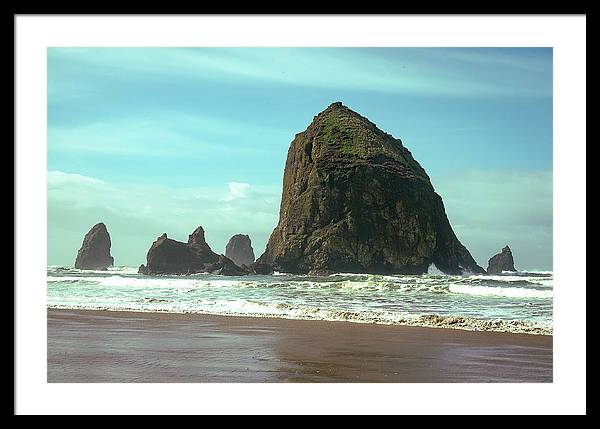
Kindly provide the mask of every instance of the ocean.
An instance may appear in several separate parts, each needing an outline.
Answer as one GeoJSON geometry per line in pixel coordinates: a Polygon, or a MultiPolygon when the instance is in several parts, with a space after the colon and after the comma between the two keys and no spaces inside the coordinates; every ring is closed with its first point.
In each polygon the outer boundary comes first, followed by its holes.
{"type": "Polygon", "coordinates": [[[325,277],[284,274],[232,277],[203,274],[184,276],[140,276],[135,267],[116,267],[103,271],[78,270],[71,267],[48,266],[47,271],[47,308],[189,313],[339,321],[436,327],[484,331],[516,332],[534,334],[552,334],[553,288],[553,272],[519,272],[493,276],[483,275],[450,276],[434,271],[424,275],[335,274],[325,277]]]}

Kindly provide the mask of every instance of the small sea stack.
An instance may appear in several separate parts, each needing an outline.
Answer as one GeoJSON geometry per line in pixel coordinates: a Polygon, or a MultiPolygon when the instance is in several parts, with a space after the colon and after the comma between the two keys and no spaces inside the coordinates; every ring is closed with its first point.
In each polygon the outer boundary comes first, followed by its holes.
{"type": "Polygon", "coordinates": [[[255,261],[255,255],[251,244],[251,240],[249,236],[244,234],[237,234],[232,236],[226,246],[225,256],[232,260],[236,264],[240,266],[244,265],[249,266],[255,261]]]}
{"type": "Polygon", "coordinates": [[[87,270],[104,270],[114,265],[114,258],[110,255],[111,241],[106,225],[101,222],[93,226],[84,237],[82,245],[78,252],[75,262],[75,268],[87,270]]]}
{"type": "Polygon", "coordinates": [[[138,272],[147,275],[176,274],[194,274],[204,272],[225,275],[245,275],[247,271],[239,267],[235,263],[225,256],[216,254],[205,241],[204,229],[200,225],[193,233],[189,235],[187,243],[181,242],[168,238],[166,232],[154,241],[147,254],[147,263],[140,266],[138,272]]]}
{"type": "Polygon", "coordinates": [[[515,272],[517,271],[514,266],[514,262],[512,252],[508,245],[502,249],[501,253],[498,253],[488,260],[487,274],[500,274],[504,271],[510,271],[515,272]]]}

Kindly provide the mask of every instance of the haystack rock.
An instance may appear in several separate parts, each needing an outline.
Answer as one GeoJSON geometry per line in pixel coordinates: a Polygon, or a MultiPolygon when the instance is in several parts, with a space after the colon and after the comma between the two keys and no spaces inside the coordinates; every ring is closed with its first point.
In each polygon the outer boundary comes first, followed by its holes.
{"type": "Polygon", "coordinates": [[[251,243],[250,237],[247,235],[241,234],[237,234],[232,236],[226,246],[225,256],[232,260],[236,264],[240,266],[244,265],[249,266],[255,261],[255,257],[251,243]]]}
{"type": "Polygon", "coordinates": [[[224,256],[214,253],[206,242],[203,229],[200,225],[188,238],[188,242],[184,243],[168,238],[166,233],[157,238],[150,248],[147,254],[147,263],[139,267],[139,273],[150,275],[161,274],[192,274],[204,272],[227,275],[244,275],[246,271],[237,266],[229,259],[224,256]]]}
{"type": "Polygon", "coordinates": [[[75,268],[79,269],[104,270],[114,265],[114,259],[110,254],[111,240],[105,224],[101,222],[93,226],[85,236],[81,247],[78,252],[75,263],[75,268]]]}
{"type": "Polygon", "coordinates": [[[327,274],[331,272],[425,274],[431,264],[447,274],[458,274],[467,272],[484,273],[454,233],[447,218],[441,197],[436,193],[426,172],[399,140],[380,130],[366,118],[337,102],[317,115],[305,131],[296,135],[289,148],[285,167],[279,222],[270,237],[265,252],[257,261],[278,271],[294,273],[327,274]]]}
{"type": "Polygon", "coordinates": [[[508,245],[502,249],[501,253],[495,255],[489,259],[488,263],[487,274],[500,274],[504,271],[510,271],[515,272],[517,271],[514,266],[514,262],[512,252],[508,245]]]}

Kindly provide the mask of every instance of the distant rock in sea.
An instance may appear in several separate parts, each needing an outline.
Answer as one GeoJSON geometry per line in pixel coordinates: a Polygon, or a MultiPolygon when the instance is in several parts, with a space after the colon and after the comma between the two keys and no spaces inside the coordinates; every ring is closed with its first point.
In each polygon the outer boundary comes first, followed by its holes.
{"type": "Polygon", "coordinates": [[[327,274],[332,272],[421,274],[426,272],[432,263],[446,274],[485,273],[458,239],[449,224],[441,197],[436,193],[426,172],[399,140],[380,130],[366,118],[337,102],[317,115],[305,131],[296,135],[289,148],[285,167],[279,222],[271,235],[264,253],[257,262],[278,271],[294,273],[327,274]]]}
{"type": "Polygon", "coordinates": [[[501,253],[498,253],[488,260],[487,274],[500,274],[504,271],[510,271],[515,272],[517,271],[514,266],[514,262],[512,252],[508,245],[502,249],[501,253]]]}
{"type": "Polygon", "coordinates": [[[114,265],[114,258],[110,255],[111,241],[110,236],[104,223],[100,222],[92,227],[85,236],[81,247],[78,252],[75,262],[75,268],[79,269],[98,270],[104,270],[114,265]]]}
{"type": "Polygon", "coordinates": [[[226,275],[245,275],[247,271],[239,267],[225,256],[214,253],[206,242],[203,229],[200,225],[188,238],[188,242],[184,243],[168,238],[166,233],[160,236],[151,246],[147,254],[147,263],[139,267],[139,273],[148,275],[163,274],[192,274],[204,272],[226,275]]]}
{"type": "Polygon", "coordinates": [[[225,256],[232,260],[236,264],[239,266],[245,265],[249,266],[255,261],[255,257],[250,238],[248,235],[241,234],[237,234],[232,236],[226,246],[225,256]]]}

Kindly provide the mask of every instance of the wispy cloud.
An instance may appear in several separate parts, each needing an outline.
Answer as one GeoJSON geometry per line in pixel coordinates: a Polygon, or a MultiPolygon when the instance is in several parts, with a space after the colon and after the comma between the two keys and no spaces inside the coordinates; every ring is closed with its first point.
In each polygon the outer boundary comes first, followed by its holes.
{"type": "Polygon", "coordinates": [[[515,69],[521,71],[547,74],[551,69],[552,56],[544,55],[539,55],[539,51],[546,51],[551,52],[552,48],[542,48],[534,50],[529,49],[509,48],[465,48],[463,49],[433,49],[428,51],[424,51],[424,53],[434,56],[436,60],[444,59],[448,61],[453,61],[478,65],[484,67],[498,67],[511,69],[515,69]]]}
{"type": "MultiPolygon", "coordinates": [[[[547,94],[548,87],[539,79],[537,63],[522,57],[515,58],[505,53],[497,54],[493,51],[470,53],[464,50],[431,50],[435,55],[427,55],[427,49],[412,49],[396,50],[393,56],[376,55],[367,49],[321,48],[255,48],[251,49],[187,48],[183,49],[165,48],[95,48],[87,49],[55,48],[49,50],[49,61],[70,62],[92,72],[95,79],[88,79],[90,86],[101,79],[121,79],[125,75],[133,74],[149,80],[183,78],[193,80],[230,80],[259,81],[279,84],[332,89],[333,88],[392,93],[467,96],[488,96],[493,95],[498,97],[547,94]],[[463,66],[465,62],[470,63],[487,64],[487,68],[476,75],[465,73],[463,66]],[[537,81],[530,80],[523,86],[523,73],[535,69],[537,81]],[[522,64],[521,68],[514,70],[515,64],[522,64]]],[[[70,84],[61,80],[60,70],[49,75],[50,101],[57,92],[53,86],[70,84]]]]}
{"type": "Polygon", "coordinates": [[[81,185],[93,187],[97,186],[101,186],[105,184],[105,182],[99,179],[86,176],[79,174],[71,174],[65,173],[61,171],[51,171],[47,173],[48,185],[48,190],[59,189],[70,184],[77,185],[81,185]]]}
{"type": "Polygon", "coordinates": [[[180,188],[152,185],[114,184],[90,177],[58,171],[49,171],[48,176],[48,255],[50,264],[70,264],[80,245],[83,236],[91,226],[100,221],[107,223],[113,242],[113,253],[117,264],[134,265],[141,264],[152,241],[163,232],[178,240],[186,240],[188,234],[201,224],[205,229],[207,240],[215,252],[222,253],[229,238],[236,233],[245,233],[251,236],[255,253],[259,255],[263,252],[269,235],[277,222],[280,196],[280,189],[273,187],[258,186],[237,182],[212,187],[180,188]],[[223,200],[223,193],[231,197],[223,200]]]}
{"type": "Polygon", "coordinates": [[[120,155],[142,155],[146,157],[158,157],[162,158],[203,156],[207,153],[251,154],[255,156],[269,153],[269,142],[281,142],[289,139],[289,132],[244,123],[199,115],[195,117],[179,112],[164,112],[160,114],[146,114],[144,118],[133,118],[106,120],[98,120],[93,122],[68,126],[49,126],[48,131],[48,146],[52,152],[67,152],[72,154],[77,152],[120,155]],[[247,146],[244,135],[260,135],[265,143],[263,147],[247,146]]]}

